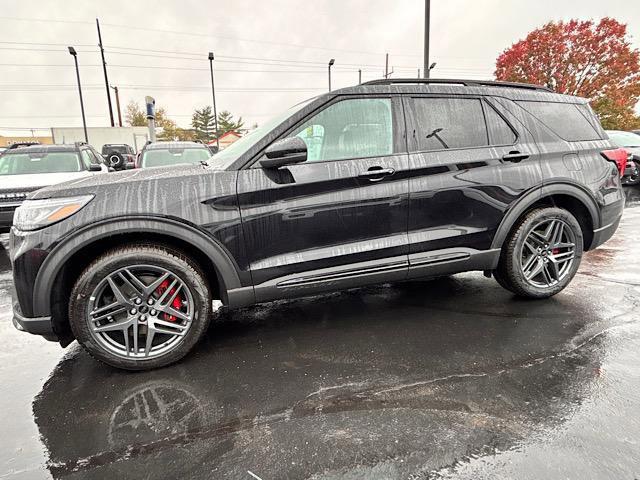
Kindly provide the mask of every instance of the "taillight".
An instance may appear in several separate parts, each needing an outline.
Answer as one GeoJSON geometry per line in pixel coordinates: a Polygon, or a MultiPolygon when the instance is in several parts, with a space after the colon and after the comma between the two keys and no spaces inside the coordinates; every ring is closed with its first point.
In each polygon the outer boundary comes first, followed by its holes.
{"type": "Polygon", "coordinates": [[[607,150],[601,152],[604,158],[607,160],[615,163],[619,172],[621,177],[623,177],[626,166],[627,160],[629,155],[627,151],[623,148],[617,148],[619,149],[607,150]]]}

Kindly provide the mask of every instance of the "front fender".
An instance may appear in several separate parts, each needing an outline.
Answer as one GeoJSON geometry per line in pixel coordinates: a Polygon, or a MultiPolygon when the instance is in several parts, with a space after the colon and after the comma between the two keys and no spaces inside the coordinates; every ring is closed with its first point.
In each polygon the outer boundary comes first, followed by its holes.
{"type": "Polygon", "coordinates": [[[131,216],[131,217],[107,219],[77,230],[57,244],[47,256],[39,270],[34,284],[33,307],[34,317],[47,316],[51,314],[50,301],[55,281],[64,265],[72,256],[83,248],[101,239],[114,235],[132,233],[154,233],[175,238],[189,244],[198,249],[210,259],[217,269],[215,273],[224,296],[228,290],[240,288],[241,284],[235,263],[223,247],[205,233],[194,227],[171,219],[165,218],[142,216],[131,216]]]}

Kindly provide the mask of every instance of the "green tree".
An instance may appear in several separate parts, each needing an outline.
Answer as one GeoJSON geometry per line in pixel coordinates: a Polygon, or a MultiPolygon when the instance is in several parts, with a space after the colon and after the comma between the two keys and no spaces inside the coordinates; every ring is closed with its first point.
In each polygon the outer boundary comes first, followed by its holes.
{"type": "MultiPolygon", "coordinates": [[[[157,127],[163,129],[158,136],[158,140],[171,141],[191,141],[195,139],[195,135],[193,131],[188,129],[183,129],[177,126],[176,122],[169,118],[165,108],[161,107],[156,109],[155,116],[157,127]]],[[[147,126],[148,122],[146,116],[146,112],[134,101],[130,101],[126,108],[125,119],[127,124],[131,126],[147,126]]]]}
{"type": "Polygon", "coordinates": [[[207,106],[200,109],[196,109],[193,114],[191,124],[194,130],[195,138],[206,143],[210,142],[215,136],[215,119],[212,112],[212,107],[207,106]]]}
{"type": "Polygon", "coordinates": [[[139,104],[134,101],[130,101],[126,107],[125,117],[125,121],[128,125],[133,126],[146,126],[147,124],[146,114],[141,108],[139,104]]]}
{"type": "Polygon", "coordinates": [[[242,130],[244,126],[244,122],[241,116],[235,121],[231,112],[225,110],[218,114],[218,127],[220,136],[230,131],[237,131],[242,130]]]}

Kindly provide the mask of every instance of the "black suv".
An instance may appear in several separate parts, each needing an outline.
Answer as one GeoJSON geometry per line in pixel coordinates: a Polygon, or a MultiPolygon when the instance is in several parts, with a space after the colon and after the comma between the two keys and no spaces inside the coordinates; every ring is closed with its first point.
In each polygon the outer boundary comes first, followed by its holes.
{"type": "Polygon", "coordinates": [[[204,163],[119,172],[99,179],[87,179],[43,189],[31,194],[16,213],[10,241],[17,300],[14,305],[14,322],[17,328],[68,344],[75,338],[95,357],[117,367],[135,370],[157,367],[175,362],[191,350],[207,329],[213,310],[379,283],[445,275],[472,270],[483,271],[518,296],[544,298],[560,292],[576,273],[584,251],[595,248],[614,235],[625,204],[620,180],[627,154],[611,144],[586,101],[529,85],[474,81],[409,79],[376,81],[328,93],[302,103],[258,128],[204,163]]]}

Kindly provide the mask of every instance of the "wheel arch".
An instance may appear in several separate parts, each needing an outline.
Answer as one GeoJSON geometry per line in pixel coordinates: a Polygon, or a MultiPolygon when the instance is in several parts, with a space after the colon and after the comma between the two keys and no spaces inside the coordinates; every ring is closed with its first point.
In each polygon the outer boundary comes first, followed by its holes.
{"type": "Polygon", "coordinates": [[[192,257],[205,270],[214,272],[216,285],[210,287],[218,292],[223,303],[228,303],[227,291],[241,286],[235,263],[221,245],[196,228],[173,220],[144,217],[129,217],[125,219],[114,219],[96,223],[76,232],[55,247],[47,257],[40,269],[34,284],[33,308],[36,316],[52,316],[55,331],[63,339],[68,332],[66,308],[70,287],[77,277],[97,254],[127,243],[156,243],[179,250],[192,257]]]}
{"type": "Polygon", "coordinates": [[[544,206],[556,206],[568,210],[579,222],[582,230],[584,241],[584,249],[589,250],[593,241],[594,230],[600,227],[601,220],[600,213],[596,200],[590,192],[578,185],[563,183],[553,183],[541,187],[528,193],[509,209],[503,218],[497,230],[490,248],[501,248],[517,221],[531,209],[544,206]]]}

